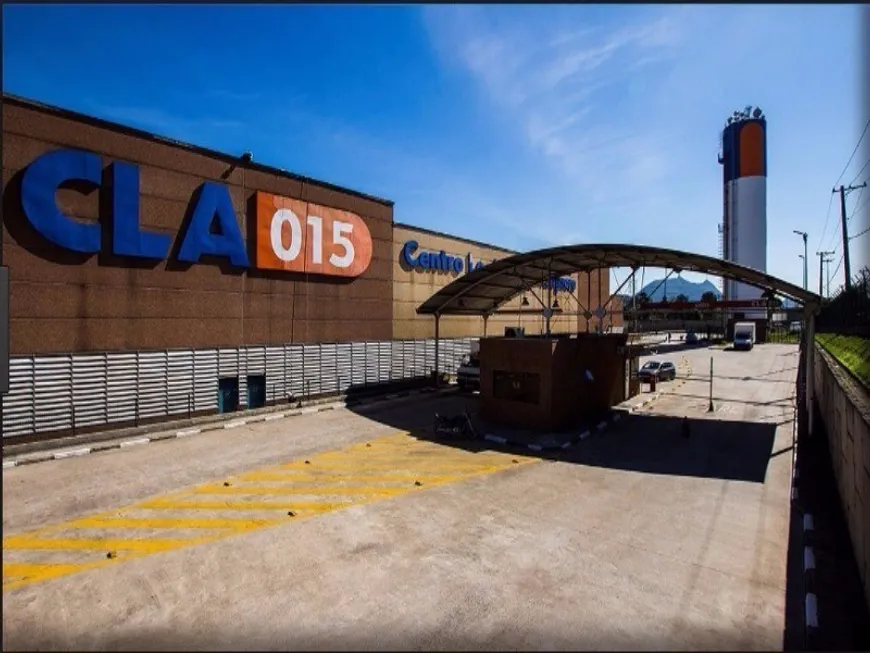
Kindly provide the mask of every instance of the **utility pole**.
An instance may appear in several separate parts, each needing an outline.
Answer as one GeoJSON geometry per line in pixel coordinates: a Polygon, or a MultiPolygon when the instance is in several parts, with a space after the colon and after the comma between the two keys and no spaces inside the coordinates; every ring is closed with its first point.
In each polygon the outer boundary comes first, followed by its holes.
{"type": "Polygon", "coordinates": [[[820,297],[824,297],[824,265],[827,259],[825,258],[829,255],[834,253],[830,251],[823,251],[821,252],[817,252],[817,256],[819,256],[820,263],[819,272],[819,293],[820,297]]]}
{"type": "Polygon", "coordinates": [[[803,281],[803,287],[806,291],[808,288],[808,253],[807,249],[808,241],[808,236],[807,232],[797,230],[793,230],[793,234],[794,233],[801,236],[803,240],[804,250],[804,255],[800,258],[804,258],[803,281]]]}
{"type": "Polygon", "coordinates": [[[851,288],[851,271],[849,251],[849,242],[847,225],[846,204],[845,198],[847,193],[867,186],[866,181],[860,185],[856,186],[852,185],[846,186],[840,185],[839,189],[836,188],[831,191],[834,193],[839,193],[840,197],[841,219],[841,227],[843,242],[843,259],[845,278],[845,288],[848,292],[851,288]]]}
{"type": "Polygon", "coordinates": [[[834,256],[827,256],[823,259],[826,266],[825,280],[826,290],[825,294],[829,299],[831,297],[830,292],[830,286],[831,274],[830,265],[834,260],[834,256]]]}

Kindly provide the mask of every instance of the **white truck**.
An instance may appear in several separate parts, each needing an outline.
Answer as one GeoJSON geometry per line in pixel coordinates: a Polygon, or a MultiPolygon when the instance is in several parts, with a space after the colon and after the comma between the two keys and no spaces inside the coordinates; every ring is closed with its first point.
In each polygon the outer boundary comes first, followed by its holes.
{"type": "Polygon", "coordinates": [[[756,338],[756,324],[753,322],[737,322],[734,326],[733,350],[745,350],[749,351],[753,348],[756,338]]]}
{"type": "Polygon", "coordinates": [[[457,385],[461,391],[479,390],[480,386],[480,370],[479,351],[480,347],[479,342],[472,342],[470,352],[465,358],[457,370],[457,385]]]}

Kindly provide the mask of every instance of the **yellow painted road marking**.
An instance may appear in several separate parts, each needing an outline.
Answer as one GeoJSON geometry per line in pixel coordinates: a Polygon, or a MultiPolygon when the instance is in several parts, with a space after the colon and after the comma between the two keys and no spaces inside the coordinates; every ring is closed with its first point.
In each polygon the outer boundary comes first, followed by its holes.
{"type": "Polygon", "coordinates": [[[119,529],[123,528],[138,529],[191,529],[244,530],[274,525],[287,521],[287,519],[230,519],[208,518],[168,518],[164,517],[154,518],[119,517],[106,517],[85,518],[72,521],[69,525],[75,528],[90,529],[119,529]]]}
{"type": "Polygon", "coordinates": [[[29,582],[34,582],[40,580],[46,580],[104,565],[106,561],[77,564],[60,564],[44,563],[40,564],[24,563],[3,563],[3,585],[5,589],[29,582]]]}
{"type": "Polygon", "coordinates": [[[221,494],[244,495],[302,495],[306,496],[327,495],[343,496],[366,495],[391,495],[403,494],[407,492],[407,488],[363,487],[316,486],[304,488],[276,485],[272,486],[254,485],[233,485],[229,487],[217,485],[201,486],[192,491],[193,494],[221,494]]]}
{"type": "Polygon", "coordinates": [[[317,462],[307,465],[295,462],[282,466],[282,470],[308,471],[315,472],[321,470],[336,472],[346,470],[358,472],[363,471],[390,473],[394,470],[405,474],[411,472],[426,473],[449,472],[455,473],[461,472],[474,474],[491,470],[502,469],[504,465],[483,464],[469,465],[462,465],[439,461],[421,461],[405,460],[400,462],[398,459],[375,464],[365,461],[342,460],[317,462]]]}
{"type": "Polygon", "coordinates": [[[365,505],[393,497],[471,478],[489,475],[507,468],[539,462],[534,458],[489,451],[475,453],[457,452],[452,448],[412,437],[405,433],[395,433],[378,439],[310,457],[307,464],[303,459],[242,474],[156,497],[125,507],[42,527],[29,532],[4,538],[3,548],[26,558],[28,551],[116,551],[118,556],[93,562],[78,563],[62,560],[55,564],[37,564],[33,562],[4,562],[3,591],[26,585],[149,555],[222,539],[243,533],[358,505],[365,505]],[[188,539],[163,539],[142,533],[142,529],[159,530],[199,529],[206,531],[205,536],[188,539]],[[117,533],[110,538],[84,537],[83,531],[96,529],[117,533]],[[274,517],[241,517],[258,511],[271,513],[274,517]],[[238,514],[240,518],[226,518],[227,511],[238,514]],[[197,512],[197,517],[189,517],[181,511],[197,512]],[[259,500],[273,494],[276,500],[259,500]]]}
{"type": "Polygon", "coordinates": [[[274,510],[297,511],[312,514],[331,511],[353,505],[360,502],[349,501],[342,503],[283,502],[272,502],[252,501],[248,502],[230,501],[165,501],[158,499],[136,505],[135,508],[146,508],[176,510],[228,510],[267,511],[274,510]]]}
{"type": "Polygon", "coordinates": [[[152,539],[142,540],[94,539],[46,538],[32,537],[23,535],[4,538],[3,549],[14,550],[28,549],[33,550],[53,550],[57,549],[76,550],[104,550],[108,552],[116,550],[142,551],[151,553],[176,549],[188,545],[207,541],[212,538],[200,538],[184,540],[179,539],[171,540],[156,540],[152,539]]]}
{"type": "Polygon", "coordinates": [[[375,470],[370,473],[338,474],[321,472],[304,474],[301,478],[299,474],[300,470],[283,470],[275,471],[252,472],[238,477],[240,481],[251,482],[260,482],[279,481],[297,486],[302,483],[348,482],[371,483],[406,483],[426,479],[431,481],[451,482],[460,478],[464,475],[460,473],[445,475],[435,475],[413,471],[399,470],[386,474],[375,470]]]}

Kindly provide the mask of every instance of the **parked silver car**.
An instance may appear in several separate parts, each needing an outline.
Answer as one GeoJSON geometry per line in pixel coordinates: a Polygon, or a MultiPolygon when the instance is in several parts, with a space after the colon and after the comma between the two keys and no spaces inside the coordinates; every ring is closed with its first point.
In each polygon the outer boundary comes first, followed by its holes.
{"type": "Polygon", "coordinates": [[[638,377],[643,380],[655,379],[657,381],[675,380],[676,376],[676,369],[674,364],[669,361],[657,361],[653,360],[646,363],[642,366],[638,372],[638,377]]]}

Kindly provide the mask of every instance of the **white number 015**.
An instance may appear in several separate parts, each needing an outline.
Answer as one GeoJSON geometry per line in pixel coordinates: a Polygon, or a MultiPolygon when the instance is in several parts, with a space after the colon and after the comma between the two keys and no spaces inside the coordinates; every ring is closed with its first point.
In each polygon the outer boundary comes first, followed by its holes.
{"type": "MultiPolygon", "coordinates": [[[[280,260],[286,262],[292,262],[299,256],[302,246],[302,226],[298,217],[292,210],[284,208],[277,211],[272,218],[270,231],[272,249],[280,260]],[[285,223],[289,225],[290,233],[290,242],[286,248],[283,243],[282,230],[285,223]]],[[[348,237],[353,232],[353,224],[336,220],[332,223],[332,244],[342,247],[345,253],[339,256],[334,253],[329,256],[329,264],[342,269],[350,267],[354,260],[355,254],[354,245],[348,237]]],[[[316,264],[322,264],[323,254],[323,226],[321,217],[310,215],[307,219],[307,224],[312,231],[311,263],[316,264]]]]}

